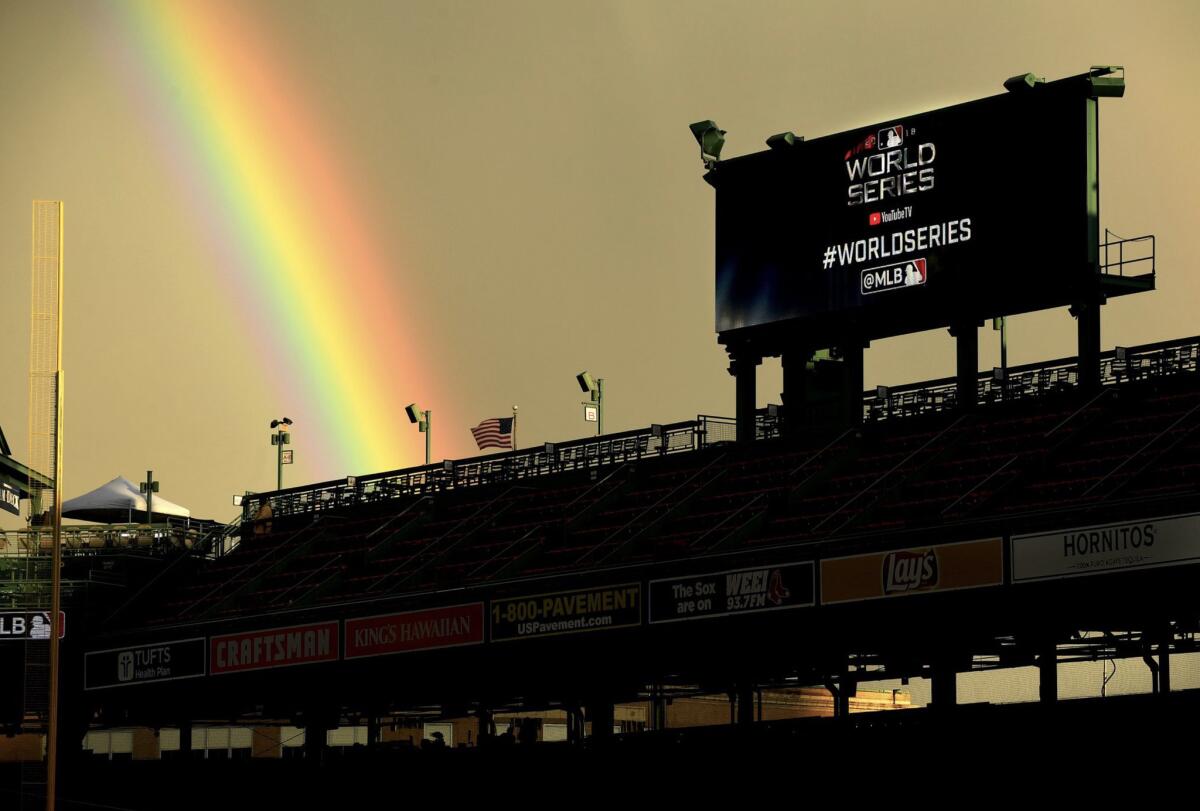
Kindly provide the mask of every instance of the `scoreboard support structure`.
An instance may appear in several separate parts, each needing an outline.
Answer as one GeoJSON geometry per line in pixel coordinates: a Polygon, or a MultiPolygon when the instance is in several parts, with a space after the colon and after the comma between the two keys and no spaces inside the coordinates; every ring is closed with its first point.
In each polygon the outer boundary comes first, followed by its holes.
{"type": "Polygon", "coordinates": [[[740,348],[731,353],[730,373],[735,379],[736,437],[737,443],[753,443],[755,439],[756,382],[757,368],[763,359],[749,348],[740,348]]]}
{"type": "Polygon", "coordinates": [[[950,328],[950,334],[956,338],[956,361],[957,401],[959,409],[963,411],[973,411],[977,404],[978,359],[979,351],[979,328],[981,324],[970,319],[950,328]]]}
{"type": "Polygon", "coordinates": [[[1089,392],[1100,386],[1100,309],[1110,297],[1154,290],[1153,256],[1126,259],[1123,248],[1144,238],[1100,244],[1098,99],[1124,96],[1123,68],[1097,65],[1086,73],[1051,81],[1005,81],[1005,93],[813,139],[770,139],[766,151],[706,162],[705,181],[716,190],[716,333],[731,358],[729,370],[736,380],[737,440],[754,440],[755,370],[764,357],[783,357],[784,379],[782,426],[831,421],[851,428],[862,421],[863,349],[874,340],[947,327],[957,341],[956,402],[966,412],[978,405],[979,327],[989,319],[1064,307],[1078,320],[1078,389],[1089,392]],[[1149,262],[1149,273],[1130,273],[1135,262],[1149,262]]]}
{"type": "Polygon", "coordinates": [[[1080,388],[1085,391],[1098,391],[1101,384],[1101,307],[1103,303],[1103,297],[1098,291],[1096,296],[1090,300],[1081,301],[1071,307],[1071,314],[1077,319],[1078,347],[1078,370],[1080,388]]]}

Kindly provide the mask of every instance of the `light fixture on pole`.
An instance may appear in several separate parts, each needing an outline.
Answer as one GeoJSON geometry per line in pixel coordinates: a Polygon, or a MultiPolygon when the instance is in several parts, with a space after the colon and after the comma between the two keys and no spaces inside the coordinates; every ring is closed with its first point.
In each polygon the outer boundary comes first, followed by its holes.
{"type": "MultiPolygon", "coordinates": [[[[285,462],[283,446],[290,444],[290,433],[288,429],[294,422],[289,418],[285,417],[281,419],[271,420],[270,427],[276,432],[271,435],[271,444],[277,447],[277,490],[282,490],[282,467],[285,462]]],[[[292,463],[292,452],[288,451],[287,464],[292,463]]]]}
{"type": "Polygon", "coordinates": [[[152,524],[152,502],[153,494],[159,491],[159,482],[153,479],[153,471],[148,469],[146,481],[139,484],[139,491],[146,496],[146,524],[152,524]]]}
{"type": "Polygon", "coordinates": [[[589,394],[591,400],[583,401],[585,421],[597,422],[597,435],[603,435],[604,415],[604,402],[603,397],[604,379],[593,379],[588,371],[580,372],[576,377],[582,391],[589,394]]]}
{"type": "Polygon", "coordinates": [[[1004,379],[1007,380],[1007,370],[1008,366],[1007,353],[1007,338],[1006,317],[993,318],[993,331],[1000,331],[1000,367],[1004,379]]]}
{"type": "Polygon", "coordinates": [[[425,465],[431,464],[431,410],[420,410],[415,402],[407,406],[405,410],[411,423],[417,424],[420,432],[425,433],[425,465]]]}

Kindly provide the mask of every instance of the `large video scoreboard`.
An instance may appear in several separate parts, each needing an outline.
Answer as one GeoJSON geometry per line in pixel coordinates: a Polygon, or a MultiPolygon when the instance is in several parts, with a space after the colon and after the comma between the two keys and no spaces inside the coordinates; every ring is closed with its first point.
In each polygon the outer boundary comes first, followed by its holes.
{"type": "Polygon", "coordinates": [[[1098,205],[1096,101],[1088,95],[1086,82],[1063,80],[916,115],[907,116],[718,163],[709,178],[717,190],[716,330],[721,333],[790,321],[818,330],[852,318],[865,337],[893,335],[951,324],[961,318],[983,318],[1072,304],[1086,284],[1095,282],[1098,205]]]}

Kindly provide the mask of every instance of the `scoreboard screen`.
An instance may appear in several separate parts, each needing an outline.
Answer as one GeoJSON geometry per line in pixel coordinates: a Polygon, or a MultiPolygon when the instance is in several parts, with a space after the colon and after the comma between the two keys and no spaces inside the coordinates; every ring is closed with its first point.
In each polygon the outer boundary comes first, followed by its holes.
{"type": "Polygon", "coordinates": [[[1097,226],[1096,105],[1076,84],[1054,83],[892,120],[718,163],[709,179],[717,189],[716,244],[716,328],[719,333],[787,321],[833,326],[851,317],[869,338],[944,326],[964,317],[983,318],[1070,304],[1081,285],[1094,276],[1095,235],[1097,226]]]}

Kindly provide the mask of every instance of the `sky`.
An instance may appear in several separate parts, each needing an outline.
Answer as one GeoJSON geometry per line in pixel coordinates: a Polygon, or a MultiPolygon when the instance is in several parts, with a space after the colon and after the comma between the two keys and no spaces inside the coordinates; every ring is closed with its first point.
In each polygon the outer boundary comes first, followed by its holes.
{"type": "MultiPolygon", "coordinates": [[[[1102,63],[1126,66],[1127,95],[1101,106],[1101,224],[1122,236],[1157,235],[1158,292],[1115,300],[1105,309],[1104,347],[1191,336],[1200,289],[1191,258],[1200,254],[1200,161],[1196,161],[1200,5],[1188,2],[827,3],[823,2],[441,2],[272,0],[11,1],[0,4],[0,222],[0,422],[19,460],[27,455],[31,200],[65,200],[64,496],[70,499],[121,474],[137,482],[152,468],[163,495],[203,517],[230,520],[232,494],[273,489],[276,469],[268,422],[290,416],[297,463],[285,469],[286,486],[421,464],[425,440],[403,414],[410,401],[432,411],[434,459],[474,455],[470,426],[518,406],[521,445],[586,436],[576,372],[605,378],[607,431],[733,412],[733,384],[713,329],[713,198],[687,124],[712,117],[728,132],[724,157],[762,150],[765,137],[787,129],[811,138],[1000,92],[1005,77],[1030,71],[1054,80],[1102,63]]],[[[866,352],[866,385],[906,383],[953,374],[953,339],[941,331],[877,342],[866,352]]],[[[1074,324],[1064,308],[1010,321],[1010,364],[1074,354],[1074,324]]],[[[995,182],[1035,184],[997,148],[983,153],[995,182]]],[[[768,360],[759,372],[759,403],[779,402],[779,362],[768,360]]],[[[980,368],[997,366],[998,340],[982,333],[980,368]]],[[[3,529],[23,523],[0,513],[3,529]]]]}

